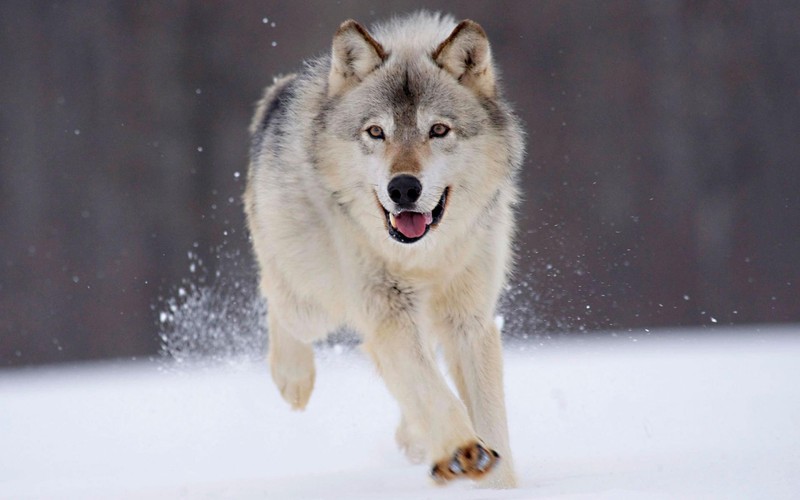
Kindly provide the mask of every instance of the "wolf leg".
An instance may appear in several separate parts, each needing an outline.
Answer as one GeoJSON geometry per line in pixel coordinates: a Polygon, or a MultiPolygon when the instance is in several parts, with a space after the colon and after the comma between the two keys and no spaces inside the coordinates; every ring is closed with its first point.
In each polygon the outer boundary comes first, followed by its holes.
{"type": "Polygon", "coordinates": [[[494,324],[490,322],[488,326],[462,326],[461,331],[452,331],[446,335],[442,335],[442,345],[448,365],[461,397],[468,409],[469,414],[477,434],[489,445],[497,449],[502,460],[494,472],[486,477],[482,484],[488,487],[510,488],[516,486],[516,482],[509,444],[503,382],[502,350],[500,333],[494,324]]]}
{"type": "Polygon", "coordinates": [[[471,449],[479,442],[463,405],[448,387],[436,364],[433,350],[421,340],[419,333],[414,327],[399,325],[384,325],[365,338],[364,347],[374,361],[389,390],[399,403],[409,429],[421,430],[427,454],[434,459],[433,476],[438,481],[445,481],[459,477],[477,477],[489,471],[498,461],[476,461],[474,467],[448,469],[452,472],[445,476],[436,476],[437,465],[448,464],[461,455],[461,450],[471,449]]]}
{"type": "Polygon", "coordinates": [[[314,353],[311,344],[298,340],[286,329],[276,313],[270,312],[268,316],[269,330],[269,361],[272,377],[284,400],[288,402],[294,410],[303,410],[307,404],[313,389],[315,378],[314,353]]]}
{"type": "Polygon", "coordinates": [[[421,430],[417,428],[410,423],[409,419],[403,416],[395,434],[395,439],[399,448],[403,451],[406,456],[411,463],[416,464],[422,463],[425,458],[426,451],[421,430]]]}

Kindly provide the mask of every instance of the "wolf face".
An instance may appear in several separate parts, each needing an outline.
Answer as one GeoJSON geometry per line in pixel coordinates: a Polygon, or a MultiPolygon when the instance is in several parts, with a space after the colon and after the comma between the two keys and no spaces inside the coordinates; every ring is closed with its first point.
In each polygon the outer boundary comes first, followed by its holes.
{"type": "Polygon", "coordinates": [[[367,232],[385,240],[386,233],[394,242],[413,244],[436,232],[462,232],[479,218],[494,194],[512,173],[510,157],[517,147],[505,132],[512,124],[513,118],[496,99],[496,84],[488,41],[482,29],[472,21],[462,22],[435,44],[425,45],[420,41],[374,37],[353,20],[342,25],[334,38],[328,86],[330,105],[322,115],[321,150],[336,152],[321,161],[324,175],[332,190],[338,193],[340,202],[367,232]]]}

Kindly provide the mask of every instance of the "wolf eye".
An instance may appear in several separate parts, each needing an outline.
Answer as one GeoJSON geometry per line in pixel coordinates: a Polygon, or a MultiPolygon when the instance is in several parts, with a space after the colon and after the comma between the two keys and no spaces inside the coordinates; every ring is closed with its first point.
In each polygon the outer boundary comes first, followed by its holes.
{"type": "Polygon", "coordinates": [[[366,131],[371,138],[381,140],[385,139],[384,132],[382,128],[376,125],[374,125],[369,127],[366,131]]]}
{"type": "Polygon", "coordinates": [[[441,123],[437,123],[432,126],[428,135],[432,138],[440,138],[444,137],[449,133],[450,129],[448,126],[441,123]]]}

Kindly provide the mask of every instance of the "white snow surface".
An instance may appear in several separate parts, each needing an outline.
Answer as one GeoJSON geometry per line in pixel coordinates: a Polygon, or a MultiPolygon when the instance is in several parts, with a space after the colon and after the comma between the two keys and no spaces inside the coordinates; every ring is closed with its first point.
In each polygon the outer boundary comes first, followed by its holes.
{"type": "Polygon", "coordinates": [[[800,498],[800,326],[778,329],[710,330],[576,337],[507,345],[505,379],[512,447],[521,484],[517,490],[483,490],[466,481],[438,488],[427,479],[428,465],[409,465],[392,440],[400,413],[370,364],[358,349],[320,349],[315,392],[305,412],[291,412],[272,384],[266,364],[166,365],[162,362],[124,362],[0,371],[0,498],[330,499],[761,498],[800,498]]]}

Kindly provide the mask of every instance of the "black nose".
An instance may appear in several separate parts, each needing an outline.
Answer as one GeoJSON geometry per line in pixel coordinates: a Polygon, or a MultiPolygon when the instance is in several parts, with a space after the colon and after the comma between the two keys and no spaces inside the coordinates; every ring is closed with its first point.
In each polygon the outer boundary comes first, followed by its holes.
{"type": "Polygon", "coordinates": [[[422,187],[420,182],[416,177],[409,175],[398,175],[389,182],[387,189],[390,197],[392,201],[400,205],[411,204],[417,201],[421,193],[422,187]]]}

